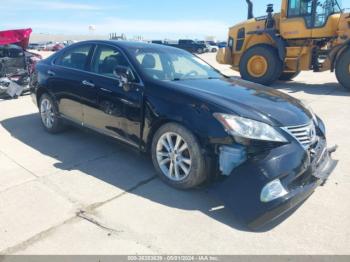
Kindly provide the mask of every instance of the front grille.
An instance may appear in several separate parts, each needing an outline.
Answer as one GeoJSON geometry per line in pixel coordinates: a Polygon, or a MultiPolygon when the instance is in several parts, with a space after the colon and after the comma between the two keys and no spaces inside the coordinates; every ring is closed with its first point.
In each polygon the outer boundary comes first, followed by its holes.
{"type": "Polygon", "coordinates": [[[281,128],[283,129],[295,138],[300,144],[306,148],[309,148],[316,140],[316,129],[314,124],[312,121],[312,123],[304,125],[298,126],[293,126],[285,127],[281,128]]]}

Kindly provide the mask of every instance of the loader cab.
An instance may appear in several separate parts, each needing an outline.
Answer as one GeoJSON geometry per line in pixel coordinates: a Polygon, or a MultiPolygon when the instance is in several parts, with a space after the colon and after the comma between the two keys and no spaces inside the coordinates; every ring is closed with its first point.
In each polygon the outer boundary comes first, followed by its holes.
{"type": "Polygon", "coordinates": [[[342,10],[338,0],[282,0],[281,22],[280,27],[281,35],[286,39],[299,39],[308,38],[331,37],[336,34],[337,24],[340,18],[342,10]]]}

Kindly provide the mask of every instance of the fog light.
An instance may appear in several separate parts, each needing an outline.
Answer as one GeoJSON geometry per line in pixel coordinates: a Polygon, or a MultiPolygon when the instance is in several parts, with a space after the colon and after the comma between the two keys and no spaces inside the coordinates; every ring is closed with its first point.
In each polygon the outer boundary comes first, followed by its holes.
{"type": "Polygon", "coordinates": [[[269,183],[263,188],[260,196],[260,200],[265,203],[269,202],[276,199],[284,196],[288,194],[287,190],[284,188],[280,180],[278,179],[269,183]]]}

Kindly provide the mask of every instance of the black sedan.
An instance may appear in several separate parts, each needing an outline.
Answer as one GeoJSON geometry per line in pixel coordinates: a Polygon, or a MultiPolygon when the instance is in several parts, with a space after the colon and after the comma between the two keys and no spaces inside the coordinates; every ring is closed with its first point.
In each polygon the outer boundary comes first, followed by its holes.
{"type": "Polygon", "coordinates": [[[216,177],[226,177],[212,187],[229,207],[239,198],[240,211],[247,222],[254,226],[262,225],[302,202],[321,184],[326,180],[334,168],[336,163],[329,157],[332,151],[327,148],[324,124],[313,112],[296,99],[275,90],[240,80],[226,77],[197,57],[185,51],[167,46],[119,41],[88,41],[74,44],[38,63],[31,82],[32,96],[35,103],[39,108],[43,126],[50,133],[61,132],[68,123],[74,123],[118,139],[152,155],[153,164],[161,179],[172,186],[182,189],[192,188],[216,177]]]}

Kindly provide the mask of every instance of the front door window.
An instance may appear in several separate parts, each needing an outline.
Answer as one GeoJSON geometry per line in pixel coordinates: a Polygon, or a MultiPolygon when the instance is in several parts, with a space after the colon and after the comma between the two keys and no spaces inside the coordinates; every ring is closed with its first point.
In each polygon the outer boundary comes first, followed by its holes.
{"type": "Polygon", "coordinates": [[[101,46],[99,47],[98,47],[92,67],[92,71],[98,74],[109,77],[116,78],[114,74],[114,70],[119,66],[129,67],[129,65],[126,59],[122,53],[118,50],[112,47],[106,46],[101,46]]]}

